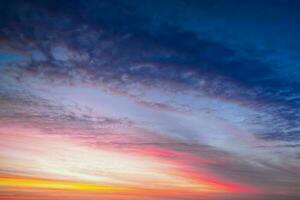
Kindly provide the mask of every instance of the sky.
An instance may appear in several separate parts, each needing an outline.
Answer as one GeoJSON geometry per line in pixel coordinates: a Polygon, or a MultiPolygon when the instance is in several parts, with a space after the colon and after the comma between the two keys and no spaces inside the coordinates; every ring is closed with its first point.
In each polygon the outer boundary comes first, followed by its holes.
{"type": "Polygon", "coordinates": [[[0,0],[0,200],[92,200],[96,199],[117,200],[295,200],[300,198],[300,42],[299,38],[300,24],[300,2],[295,0],[218,0],[214,1],[204,0],[72,0],[68,1],[56,0],[0,0]]]}

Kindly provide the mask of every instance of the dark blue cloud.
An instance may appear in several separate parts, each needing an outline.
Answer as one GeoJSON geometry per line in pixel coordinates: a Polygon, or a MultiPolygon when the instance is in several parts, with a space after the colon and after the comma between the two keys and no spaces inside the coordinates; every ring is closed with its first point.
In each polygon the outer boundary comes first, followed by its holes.
{"type": "Polygon", "coordinates": [[[263,130],[255,130],[264,138],[271,139],[290,140],[299,139],[300,118],[299,114],[300,95],[299,68],[300,62],[298,36],[299,23],[300,17],[297,11],[300,5],[295,1],[249,1],[245,2],[235,1],[220,1],[216,3],[209,1],[150,1],[145,3],[138,1],[83,1],[77,0],[64,3],[57,1],[30,1],[26,2],[14,1],[2,5],[1,36],[10,42],[11,46],[25,52],[30,51],[32,60],[23,69],[29,73],[41,73],[49,77],[56,78],[74,79],[74,74],[79,74],[87,81],[96,82],[100,80],[117,83],[120,87],[126,85],[126,81],[148,85],[161,85],[168,84],[175,88],[185,89],[187,88],[203,92],[208,95],[232,101],[242,101],[245,105],[274,116],[270,121],[257,117],[255,123],[264,123],[271,127],[263,130]],[[59,50],[60,59],[54,53],[59,50]],[[34,45],[30,46],[28,41],[32,41],[34,45]],[[62,43],[64,46],[55,46],[62,43]],[[86,75],[82,76],[83,71],[86,75]]]}

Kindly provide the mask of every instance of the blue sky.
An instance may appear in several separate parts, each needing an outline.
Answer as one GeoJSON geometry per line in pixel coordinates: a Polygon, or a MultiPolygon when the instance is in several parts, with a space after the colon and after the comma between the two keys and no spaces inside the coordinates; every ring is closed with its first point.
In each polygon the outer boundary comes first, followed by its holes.
{"type": "MultiPolygon", "coordinates": [[[[114,147],[119,145],[127,151],[139,151],[136,145],[149,146],[192,156],[190,161],[178,155],[174,160],[190,170],[204,170],[215,175],[218,179],[250,186],[262,190],[262,194],[254,194],[251,199],[261,199],[284,198],[297,199],[299,186],[300,126],[300,43],[298,39],[300,16],[298,12],[300,5],[297,1],[166,1],[117,1],[85,1],[75,0],[62,3],[61,1],[14,1],[0,5],[0,44],[0,81],[1,105],[0,119],[3,126],[3,142],[6,137],[4,132],[16,126],[18,130],[37,129],[45,135],[53,134],[64,137],[79,138],[90,145],[108,143],[114,147]],[[198,164],[193,158],[207,156],[210,164],[198,164]]],[[[13,174],[32,175],[27,170],[21,172],[16,168],[13,174]]],[[[16,146],[12,145],[10,150],[1,156],[12,155],[16,146]]],[[[8,166],[0,164],[0,173],[6,172],[8,166]]],[[[248,195],[243,193],[233,197],[238,199],[248,195]]]]}

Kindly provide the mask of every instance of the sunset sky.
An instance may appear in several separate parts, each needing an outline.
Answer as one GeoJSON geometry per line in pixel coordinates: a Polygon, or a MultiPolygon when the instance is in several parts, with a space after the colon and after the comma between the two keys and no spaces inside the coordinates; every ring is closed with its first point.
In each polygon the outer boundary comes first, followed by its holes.
{"type": "Polygon", "coordinates": [[[0,0],[0,200],[216,200],[300,200],[300,193],[300,1],[286,0],[215,0],[45,0],[0,0]]]}

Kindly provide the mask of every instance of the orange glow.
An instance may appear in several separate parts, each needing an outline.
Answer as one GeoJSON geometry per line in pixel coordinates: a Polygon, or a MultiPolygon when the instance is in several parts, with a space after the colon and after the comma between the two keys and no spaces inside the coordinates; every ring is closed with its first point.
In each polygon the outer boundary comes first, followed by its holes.
{"type": "MultiPolygon", "coordinates": [[[[119,196],[119,198],[123,199],[128,199],[139,197],[141,198],[145,196],[161,197],[165,197],[176,196],[187,194],[191,196],[205,196],[209,195],[209,189],[207,185],[207,192],[203,192],[203,188],[201,189],[198,187],[192,188],[188,186],[184,188],[152,188],[129,186],[104,185],[102,184],[88,183],[67,181],[51,180],[38,179],[21,177],[0,177],[0,188],[2,188],[6,191],[15,191],[23,193],[23,197],[29,195],[33,192],[40,195],[43,194],[47,194],[47,196],[54,191],[56,191],[55,193],[59,195],[63,195],[71,198],[75,197],[79,199],[85,199],[88,197],[94,198],[104,195],[108,195],[109,199],[114,199],[119,196]]],[[[16,197],[6,196],[5,199],[19,199],[16,197]]],[[[212,185],[211,190],[215,189],[212,185]]],[[[28,199],[36,199],[32,197],[28,199]]],[[[1,194],[0,199],[2,199],[1,194]]]]}
{"type": "MultiPolygon", "coordinates": [[[[208,163],[209,161],[190,154],[157,147],[139,148],[134,148],[121,151],[117,149],[91,145],[66,136],[52,135],[48,135],[37,132],[30,131],[30,134],[19,134],[17,129],[12,130],[6,129],[5,133],[1,134],[0,144],[2,151],[0,151],[1,168],[5,171],[14,171],[15,173],[0,175],[0,188],[5,188],[5,191],[32,193],[36,193],[40,194],[46,191],[53,190],[63,193],[69,196],[72,193],[80,193],[84,196],[91,195],[109,195],[115,197],[119,195],[140,196],[156,196],[169,197],[180,196],[201,197],[209,195],[217,195],[225,193],[253,192],[240,184],[233,184],[226,181],[220,180],[216,177],[199,168],[194,171],[188,166],[189,162],[208,163]]],[[[26,132],[23,128],[22,132],[26,132]]]]}

